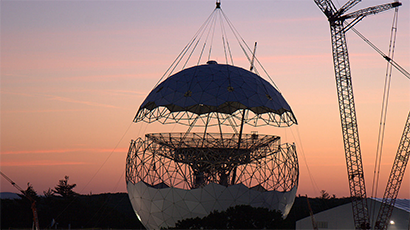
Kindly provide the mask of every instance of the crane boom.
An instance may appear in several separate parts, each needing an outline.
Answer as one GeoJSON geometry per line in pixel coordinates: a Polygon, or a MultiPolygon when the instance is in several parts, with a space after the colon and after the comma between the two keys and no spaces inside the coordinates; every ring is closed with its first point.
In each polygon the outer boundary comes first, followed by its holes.
{"type": "Polygon", "coordinates": [[[25,191],[20,187],[13,181],[3,173],[0,170],[0,174],[9,182],[17,189],[26,197],[30,200],[31,204],[31,208],[33,213],[33,221],[35,229],[35,230],[39,230],[39,224],[37,211],[35,203],[37,202],[25,191]]]}
{"type": "Polygon", "coordinates": [[[336,12],[336,8],[331,0],[315,0],[315,2],[317,5],[327,17],[331,16],[332,15],[336,12]]]}
{"type": "Polygon", "coordinates": [[[388,181],[386,187],[382,202],[375,224],[375,229],[387,229],[389,221],[391,217],[393,209],[404,175],[409,158],[410,154],[410,111],[407,118],[407,119],[399,145],[395,158],[388,181]]]}
{"type": "Polygon", "coordinates": [[[341,19],[356,18],[378,13],[383,11],[391,9],[397,7],[401,5],[401,3],[397,2],[392,2],[394,3],[390,3],[376,6],[370,7],[356,11],[352,13],[347,14],[341,17],[341,19]]]}
{"type": "Polygon", "coordinates": [[[355,107],[351,77],[350,66],[345,34],[344,31],[343,21],[335,21],[331,26],[332,44],[334,68],[336,80],[338,100],[345,154],[349,183],[350,194],[352,198],[353,212],[354,220],[356,229],[365,229],[369,228],[369,217],[367,209],[366,191],[361,153],[355,107]]]}
{"type": "Polygon", "coordinates": [[[360,2],[362,0],[350,0],[344,4],[337,12],[338,15],[340,15],[344,13],[345,12],[346,12],[360,2]]]}
{"type": "Polygon", "coordinates": [[[309,210],[310,218],[311,216],[312,226],[314,230],[318,230],[318,227],[316,221],[314,217],[313,211],[310,205],[309,199],[307,195],[306,196],[307,202],[309,210]]]}
{"type": "Polygon", "coordinates": [[[352,206],[354,223],[356,229],[370,229],[370,224],[368,210],[365,184],[362,160],[356,114],[351,75],[349,58],[345,33],[347,30],[344,25],[344,21],[348,18],[352,18],[355,24],[366,16],[372,14],[378,13],[400,5],[401,4],[392,4],[382,5],[371,8],[367,8],[352,14],[347,17],[343,13],[361,1],[359,0],[350,0],[339,10],[335,9],[333,3],[329,0],[314,0],[315,2],[329,20],[331,33],[332,48],[334,68],[341,123],[346,162],[348,175],[350,193],[352,200],[352,206]]]}
{"type": "MultiPolygon", "coordinates": [[[[10,183],[17,189],[22,193],[24,194],[22,195],[25,195],[25,191],[20,187],[13,181],[3,173],[0,171],[0,174],[10,183]]],[[[31,199],[31,198],[32,197],[28,198],[31,199]]]]}

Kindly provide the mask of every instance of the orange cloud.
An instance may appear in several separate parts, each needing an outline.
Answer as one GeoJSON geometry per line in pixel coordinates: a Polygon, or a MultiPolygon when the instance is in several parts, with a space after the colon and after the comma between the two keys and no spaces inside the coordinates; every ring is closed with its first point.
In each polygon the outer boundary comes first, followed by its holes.
{"type": "Polygon", "coordinates": [[[86,101],[82,101],[69,98],[65,97],[49,95],[45,95],[51,98],[50,99],[50,100],[54,100],[66,102],[79,104],[83,104],[87,105],[100,107],[113,108],[119,108],[119,107],[111,105],[94,102],[86,101]]]}
{"type": "MultiPolygon", "coordinates": [[[[107,81],[116,81],[124,79],[143,79],[148,78],[147,75],[148,74],[125,74],[119,75],[121,74],[117,74],[115,75],[97,75],[81,76],[77,76],[63,77],[64,80],[79,82],[80,81],[96,82],[107,81]]],[[[60,80],[61,82],[61,79],[57,79],[60,80]]]]}
{"type": "Polygon", "coordinates": [[[96,92],[97,92],[103,95],[109,95],[126,96],[135,95],[138,97],[144,97],[151,91],[149,90],[144,91],[126,90],[85,90],[89,92],[91,91],[96,92]]]}
{"type": "Polygon", "coordinates": [[[53,166],[72,165],[83,165],[88,163],[82,162],[75,162],[59,161],[45,160],[41,160],[39,161],[32,161],[14,162],[1,162],[0,165],[3,166],[53,166]]]}
{"type": "Polygon", "coordinates": [[[8,92],[3,90],[2,89],[1,94],[12,95],[25,96],[30,97],[34,97],[34,95],[26,93],[16,92],[8,92]]]}
{"type": "Polygon", "coordinates": [[[1,154],[36,154],[55,153],[62,153],[81,152],[119,152],[123,153],[128,151],[128,149],[127,148],[109,149],[89,148],[78,148],[74,149],[62,149],[42,150],[29,150],[9,151],[2,151],[1,154]]]}
{"type": "Polygon", "coordinates": [[[40,110],[2,110],[1,113],[45,113],[62,112],[73,112],[73,111],[77,112],[84,111],[88,111],[84,109],[48,109],[42,110],[38,109],[40,110]]]}

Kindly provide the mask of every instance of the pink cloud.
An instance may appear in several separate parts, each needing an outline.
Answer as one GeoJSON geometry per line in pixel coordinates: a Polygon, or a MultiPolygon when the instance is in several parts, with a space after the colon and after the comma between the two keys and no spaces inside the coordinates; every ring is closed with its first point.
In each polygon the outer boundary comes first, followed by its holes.
{"type": "Polygon", "coordinates": [[[81,152],[91,152],[95,153],[96,152],[119,152],[123,153],[128,151],[128,149],[126,148],[119,148],[114,150],[112,149],[108,149],[90,148],[78,148],[74,149],[61,149],[41,150],[27,150],[7,151],[2,151],[1,154],[36,154],[55,153],[62,153],[81,152]]]}
{"type": "Polygon", "coordinates": [[[34,97],[34,95],[26,93],[14,92],[8,92],[3,90],[2,89],[1,94],[12,95],[24,96],[29,97],[34,97]]]}
{"type": "Polygon", "coordinates": [[[11,110],[5,111],[7,110],[2,110],[1,113],[35,113],[46,113],[63,112],[71,112],[88,111],[84,109],[50,109],[46,109],[44,110],[11,110]]]}
{"type": "Polygon", "coordinates": [[[45,95],[51,98],[48,99],[53,100],[55,100],[65,102],[80,104],[84,104],[87,105],[100,107],[113,108],[119,108],[119,107],[111,105],[94,102],[86,101],[77,100],[65,97],[50,95],[45,95]]]}
{"type": "MultiPolygon", "coordinates": [[[[121,75],[100,75],[80,76],[76,76],[66,77],[62,78],[65,80],[72,81],[87,81],[92,82],[111,81],[117,81],[123,79],[140,79],[149,78],[147,74],[125,74],[121,75]]],[[[62,79],[58,79],[56,80],[60,80],[62,79]]]]}
{"type": "Polygon", "coordinates": [[[88,163],[82,162],[72,162],[60,161],[44,160],[40,160],[38,161],[32,161],[14,162],[1,162],[0,165],[3,166],[53,166],[72,165],[83,165],[88,163]]]}
{"type": "Polygon", "coordinates": [[[106,95],[127,96],[134,95],[138,97],[144,97],[149,93],[151,89],[144,91],[126,90],[80,90],[78,91],[82,91],[91,92],[89,91],[100,93],[98,94],[106,95]]]}
{"type": "Polygon", "coordinates": [[[290,22],[298,23],[303,22],[323,21],[323,17],[307,17],[303,18],[273,18],[261,20],[259,21],[260,23],[277,24],[283,23],[290,22]]]}

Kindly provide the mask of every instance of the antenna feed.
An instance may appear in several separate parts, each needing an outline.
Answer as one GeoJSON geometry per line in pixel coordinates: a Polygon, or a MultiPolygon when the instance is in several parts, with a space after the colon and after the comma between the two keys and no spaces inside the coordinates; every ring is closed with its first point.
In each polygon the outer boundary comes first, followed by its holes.
{"type": "Polygon", "coordinates": [[[216,9],[220,9],[221,7],[220,8],[221,3],[220,0],[217,0],[216,3],[216,9]]]}

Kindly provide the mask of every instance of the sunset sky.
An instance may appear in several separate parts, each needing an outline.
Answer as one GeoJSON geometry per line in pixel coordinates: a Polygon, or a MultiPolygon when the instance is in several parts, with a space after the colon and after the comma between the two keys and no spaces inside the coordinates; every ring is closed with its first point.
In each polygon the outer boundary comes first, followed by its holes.
{"type": "MultiPolygon", "coordinates": [[[[77,183],[75,191],[84,194],[126,191],[124,174],[126,156],[130,140],[149,132],[161,132],[172,128],[131,122],[143,100],[180,52],[215,8],[215,0],[175,1],[171,0],[153,1],[2,1],[0,2],[1,26],[1,170],[24,189],[29,181],[39,194],[55,185],[66,175],[70,176],[69,183],[77,183]]],[[[222,0],[222,9],[248,44],[258,43],[257,56],[294,111],[299,124],[288,129],[267,127],[261,128],[258,133],[282,135],[282,142],[296,142],[300,167],[299,194],[316,197],[322,189],[338,197],[349,196],[346,168],[335,85],[328,21],[312,0],[284,0],[248,1],[222,0]]],[[[386,64],[385,60],[350,30],[347,34],[361,145],[368,195],[371,190],[386,64]]],[[[393,71],[378,195],[382,196],[410,106],[410,80],[397,71],[393,71]]],[[[392,10],[364,18],[355,28],[387,54],[393,15],[392,10]]],[[[399,15],[395,60],[408,71],[410,70],[410,2],[404,0],[399,15]]],[[[408,168],[399,194],[399,198],[410,198],[410,173],[408,168]]],[[[386,3],[380,0],[369,0],[359,3],[353,10],[386,3]]],[[[1,192],[18,192],[7,181],[1,178],[1,192]]],[[[346,2],[341,0],[334,5],[340,6],[346,2]]]]}

